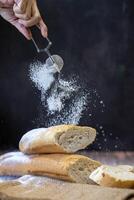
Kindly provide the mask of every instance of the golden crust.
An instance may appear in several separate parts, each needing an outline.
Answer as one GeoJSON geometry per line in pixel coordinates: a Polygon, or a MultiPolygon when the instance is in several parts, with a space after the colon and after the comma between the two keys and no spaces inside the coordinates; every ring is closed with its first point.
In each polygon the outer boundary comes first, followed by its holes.
{"type": "Polygon", "coordinates": [[[67,136],[69,132],[72,132],[72,135],[77,133],[77,131],[84,135],[85,131],[89,134],[89,138],[86,140],[86,144],[82,143],[78,150],[85,148],[87,146],[93,142],[96,136],[96,130],[93,128],[84,126],[68,125],[60,125],[56,126],[52,126],[54,127],[35,129],[30,131],[24,135],[20,141],[19,146],[20,151],[27,154],[46,153],[72,153],[76,151],[70,151],[65,148],[64,148],[62,144],[59,144],[59,140],[61,136],[61,135],[65,134],[67,136]]]}
{"type": "Polygon", "coordinates": [[[6,158],[6,154],[0,162],[0,174],[3,175],[23,175],[30,174],[39,175],[43,175],[52,174],[50,175],[56,178],[59,177],[65,177],[65,180],[70,180],[74,181],[72,177],[69,175],[69,171],[78,161],[83,162],[87,163],[86,164],[85,168],[91,167],[93,165],[97,166],[96,167],[96,168],[101,165],[100,163],[89,158],[81,155],[59,154],[49,154],[35,155],[27,156],[22,153],[18,152],[14,152],[14,155],[12,154],[6,158]],[[6,159],[4,159],[5,156],[6,159]]]}
{"type": "Polygon", "coordinates": [[[104,178],[100,181],[100,185],[110,187],[125,188],[134,188],[134,180],[129,180],[125,181],[124,179],[124,181],[120,180],[117,180],[109,175],[110,174],[105,174],[104,172],[103,177],[104,178]]]}
{"type": "Polygon", "coordinates": [[[123,188],[134,188],[134,180],[133,167],[131,166],[121,165],[123,166],[113,166],[101,165],[103,166],[99,167],[91,173],[90,178],[92,180],[98,184],[102,186],[112,187],[123,188]]]}

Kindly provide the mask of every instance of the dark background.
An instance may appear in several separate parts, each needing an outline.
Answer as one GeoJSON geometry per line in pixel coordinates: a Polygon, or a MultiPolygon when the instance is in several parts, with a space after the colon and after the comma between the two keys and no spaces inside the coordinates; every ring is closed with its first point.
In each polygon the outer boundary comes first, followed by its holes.
{"type": "MultiPolygon", "coordinates": [[[[44,19],[45,19],[49,29],[49,36],[54,43],[51,51],[61,55],[65,62],[65,66],[62,72],[64,77],[69,76],[73,73],[79,76],[81,81],[85,82],[90,90],[95,88],[106,105],[103,113],[99,106],[92,108],[92,117],[89,118],[87,110],[80,121],[80,125],[90,125],[96,127],[99,133],[97,142],[92,147],[92,149],[101,150],[134,150],[134,2],[130,0],[66,0],[38,0],[38,4],[44,19]]],[[[12,148],[16,148],[20,138],[26,131],[43,125],[43,123],[36,120],[41,109],[40,97],[40,93],[33,85],[29,79],[29,64],[35,60],[45,61],[47,55],[37,55],[36,51],[32,43],[28,41],[9,24],[0,18],[0,149],[12,148]]]]}

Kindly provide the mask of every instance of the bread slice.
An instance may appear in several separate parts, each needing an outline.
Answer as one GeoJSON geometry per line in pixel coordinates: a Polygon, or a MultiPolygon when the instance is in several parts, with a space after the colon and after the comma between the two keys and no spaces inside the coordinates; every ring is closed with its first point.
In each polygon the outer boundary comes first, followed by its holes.
{"type": "Polygon", "coordinates": [[[3,200],[61,200],[113,200],[132,200],[134,197],[134,190],[126,189],[112,188],[104,187],[100,187],[95,185],[81,184],[68,183],[68,182],[51,179],[44,177],[26,175],[22,177],[17,180],[11,182],[11,184],[4,187],[0,188],[0,199],[3,200]]]}
{"type": "Polygon", "coordinates": [[[56,178],[70,181],[80,183],[90,183],[90,181],[89,176],[91,172],[101,165],[100,163],[85,156],[80,155],[62,154],[49,154],[33,155],[29,156],[24,154],[20,152],[11,152],[13,153],[9,153],[2,155],[4,156],[0,156],[0,175],[6,175],[19,176],[29,174],[47,176],[56,178]]]}
{"type": "Polygon", "coordinates": [[[115,166],[111,166],[103,165],[99,167],[96,170],[91,173],[90,178],[92,180],[96,183],[103,186],[113,187],[126,188],[134,188],[134,167],[132,166],[125,165],[115,166]]]}
{"type": "Polygon", "coordinates": [[[85,148],[95,140],[96,136],[96,130],[90,127],[71,125],[58,125],[60,126],[55,126],[48,128],[44,128],[34,129],[28,132],[24,135],[20,141],[19,146],[20,151],[27,154],[44,153],[72,153],[85,148]]]}

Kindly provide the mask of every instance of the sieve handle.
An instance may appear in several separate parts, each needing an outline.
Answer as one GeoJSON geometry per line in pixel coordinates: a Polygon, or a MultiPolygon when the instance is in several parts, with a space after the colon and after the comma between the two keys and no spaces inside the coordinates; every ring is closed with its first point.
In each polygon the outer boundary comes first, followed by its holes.
{"type": "MultiPolygon", "coordinates": [[[[45,48],[41,49],[41,47],[40,49],[36,42],[32,34],[32,41],[38,53],[45,52],[54,64],[55,62],[49,50],[52,45],[52,43],[48,37],[44,38],[47,40],[48,44],[45,48]]],[[[37,25],[35,26],[39,28],[39,26],[37,25]]],[[[32,31],[31,30],[31,32],[32,32],[32,31]]]]}

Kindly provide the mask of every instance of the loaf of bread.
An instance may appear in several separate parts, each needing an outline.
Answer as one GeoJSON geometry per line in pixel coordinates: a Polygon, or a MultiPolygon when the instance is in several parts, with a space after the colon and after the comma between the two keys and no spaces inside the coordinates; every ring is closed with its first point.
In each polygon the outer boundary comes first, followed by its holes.
{"type": "Polygon", "coordinates": [[[134,188],[134,167],[132,166],[125,165],[115,166],[111,166],[103,165],[99,167],[96,170],[91,173],[90,178],[91,179],[96,183],[103,186],[113,187],[126,188],[134,188]]]}
{"type": "Polygon", "coordinates": [[[134,190],[127,189],[111,188],[105,187],[101,187],[94,185],[82,184],[78,184],[70,183],[62,181],[51,179],[44,177],[26,175],[14,181],[11,181],[11,184],[8,184],[1,188],[0,189],[0,199],[3,200],[58,200],[62,199],[67,200],[133,200],[134,196],[134,190]]]}
{"type": "Polygon", "coordinates": [[[73,125],[58,125],[60,126],[55,126],[48,128],[41,128],[32,130],[28,132],[24,135],[20,141],[19,146],[20,151],[27,154],[42,153],[72,153],[85,148],[95,140],[96,134],[96,130],[90,127],[79,126],[73,125]]]}
{"type": "Polygon", "coordinates": [[[31,155],[24,155],[23,153],[19,152],[10,152],[12,153],[7,153],[1,156],[0,157],[0,175],[6,175],[19,176],[29,174],[47,176],[56,178],[70,181],[80,183],[90,183],[90,181],[89,176],[91,172],[101,165],[100,163],[89,158],[85,156],[80,155],[62,154],[51,154],[31,155]]]}

